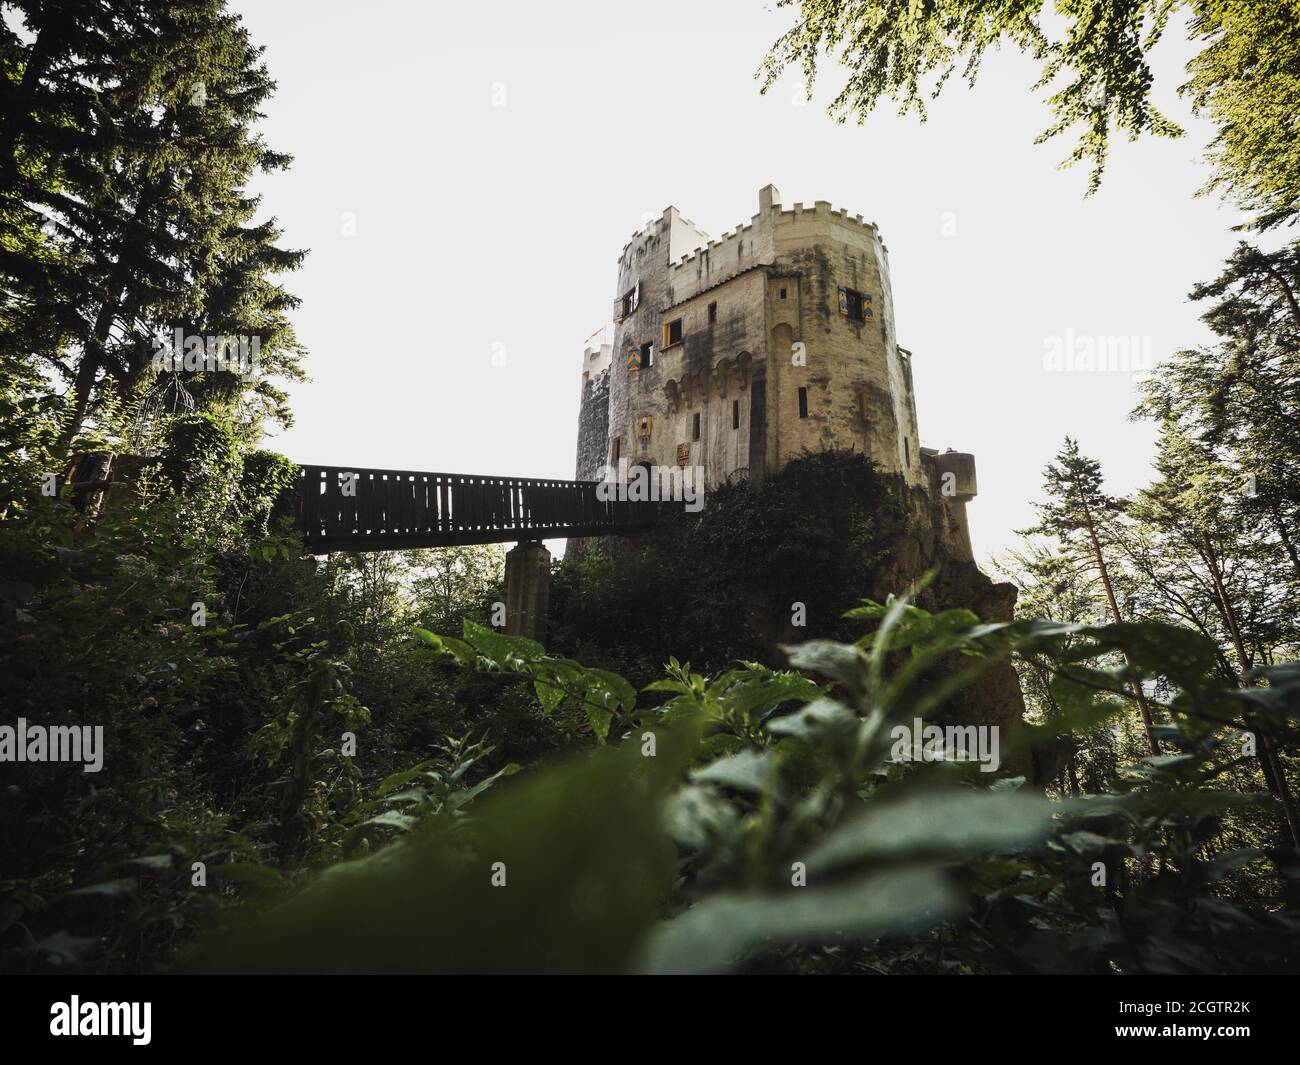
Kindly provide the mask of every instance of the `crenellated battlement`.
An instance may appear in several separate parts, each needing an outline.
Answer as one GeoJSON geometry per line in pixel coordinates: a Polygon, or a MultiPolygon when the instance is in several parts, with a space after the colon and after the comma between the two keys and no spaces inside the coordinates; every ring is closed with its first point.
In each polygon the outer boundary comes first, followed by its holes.
{"type": "Polygon", "coordinates": [[[810,207],[798,202],[789,208],[772,207],[769,214],[760,213],[717,238],[709,240],[705,245],[670,261],[670,268],[675,270],[695,264],[705,257],[716,258],[719,254],[725,255],[741,241],[758,239],[758,235],[765,227],[824,221],[851,226],[878,241],[880,237],[877,224],[873,221],[866,221],[862,214],[850,214],[847,209],[835,207],[827,201],[817,201],[810,207]]]}
{"type": "Polygon", "coordinates": [[[621,268],[629,265],[631,253],[635,248],[644,253],[665,239],[671,241],[675,229],[680,234],[694,235],[693,246],[709,239],[707,234],[693,223],[690,219],[685,218],[674,205],[668,205],[658,218],[648,220],[640,229],[636,230],[622,248],[617,261],[621,268]]]}
{"type": "Polygon", "coordinates": [[[761,224],[761,216],[756,215],[751,218],[750,222],[738,225],[735,229],[727,231],[717,238],[709,240],[707,244],[674,260],[670,265],[675,267],[689,262],[706,253],[713,252],[753,231],[756,226],[761,224]]]}
{"type": "Polygon", "coordinates": [[[885,248],[877,224],[873,221],[867,221],[862,214],[851,214],[846,208],[835,208],[829,201],[817,201],[810,207],[798,202],[788,209],[783,208],[773,213],[777,228],[786,226],[816,224],[822,222],[847,228],[856,235],[864,235],[885,248]]]}

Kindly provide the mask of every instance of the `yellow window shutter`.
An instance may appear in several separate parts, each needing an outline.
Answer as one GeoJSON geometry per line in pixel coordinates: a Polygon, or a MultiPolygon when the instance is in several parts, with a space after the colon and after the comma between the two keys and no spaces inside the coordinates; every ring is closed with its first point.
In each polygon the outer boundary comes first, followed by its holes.
{"type": "Polygon", "coordinates": [[[846,288],[842,287],[838,288],[839,313],[844,316],[848,317],[848,298],[846,288]]]}
{"type": "Polygon", "coordinates": [[[862,317],[863,321],[871,321],[874,317],[872,305],[872,295],[863,292],[862,297],[862,317]]]}
{"type": "Polygon", "coordinates": [[[670,327],[668,323],[664,323],[662,327],[662,337],[661,350],[666,349],[670,344],[670,327]]]}

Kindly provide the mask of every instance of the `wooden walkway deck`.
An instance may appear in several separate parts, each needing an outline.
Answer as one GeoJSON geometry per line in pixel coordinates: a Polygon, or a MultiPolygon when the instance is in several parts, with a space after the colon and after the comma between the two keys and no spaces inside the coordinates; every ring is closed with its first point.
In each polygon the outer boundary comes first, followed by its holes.
{"type": "Polygon", "coordinates": [[[556,480],[307,465],[301,467],[298,522],[308,548],[316,552],[387,550],[627,534],[652,525],[658,507],[653,503],[599,500],[596,482],[556,480]]]}

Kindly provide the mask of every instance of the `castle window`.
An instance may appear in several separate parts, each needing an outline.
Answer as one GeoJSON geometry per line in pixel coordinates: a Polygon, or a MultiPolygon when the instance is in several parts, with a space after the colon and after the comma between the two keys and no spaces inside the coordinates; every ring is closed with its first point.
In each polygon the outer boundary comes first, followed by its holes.
{"type": "Polygon", "coordinates": [[[783,287],[779,289],[779,299],[784,301],[787,297],[787,289],[783,287]]]}
{"type": "Polygon", "coordinates": [[[692,425],[692,441],[699,441],[701,432],[701,414],[697,412],[693,414],[692,425]]]}
{"type": "Polygon", "coordinates": [[[612,442],[610,457],[611,464],[616,464],[619,460],[621,448],[621,437],[615,436],[612,442]]]}
{"type": "Polygon", "coordinates": [[[839,306],[839,313],[853,320],[860,321],[872,321],[874,317],[871,295],[841,286],[838,290],[839,306]]]}
{"type": "Polygon", "coordinates": [[[733,400],[732,409],[732,429],[738,429],[740,424],[739,400],[733,400]]]}
{"type": "Polygon", "coordinates": [[[639,355],[639,364],[642,369],[650,368],[653,364],[653,348],[652,343],[648,342],[641,345],[639,355]]]}
{"type": "Polygon", "coordinates": [[[910,447],[909,442],[905,437],[904,440],[905,467],[910,467],[910,447]]]}
{"type": "Polygon", "coordinates": [[[716,322],[717,318],[717,303],[713,302],[708,305],[708,322],[711,324],[716,322]]]}
{"type": "Polygon", "coordinates": [[[808,417],[808,399],[806,386],[798,388],[798,406],[800,419],[808,417]]]}
{"type": "Polygon", "coordinates": [[[640,286],[639,281],[636,286],[615,302],[613,314],[615,321],[619,321],[631,315],[638,308],[640,301],[640,286]]]}
{"type": "Polygon", "coordinates": [[[663,329],[663,342],[662,347],[666,348],[676,344],[681,343],[683,334],[682,327],[682,319],[680,318],[664,324],[663,329]]]}

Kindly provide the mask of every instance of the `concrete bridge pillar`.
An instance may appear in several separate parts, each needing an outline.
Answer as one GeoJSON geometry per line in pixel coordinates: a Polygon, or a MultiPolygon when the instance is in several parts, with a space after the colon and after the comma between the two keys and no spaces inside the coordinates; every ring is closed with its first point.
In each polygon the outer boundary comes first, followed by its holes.
{"type": "Polygon", "coordinates": [[[506,596],[506,634],[522,636],[539,641],[546,639],[551,553],[539,542],[520,542],[505,555],[506,596]]]}

